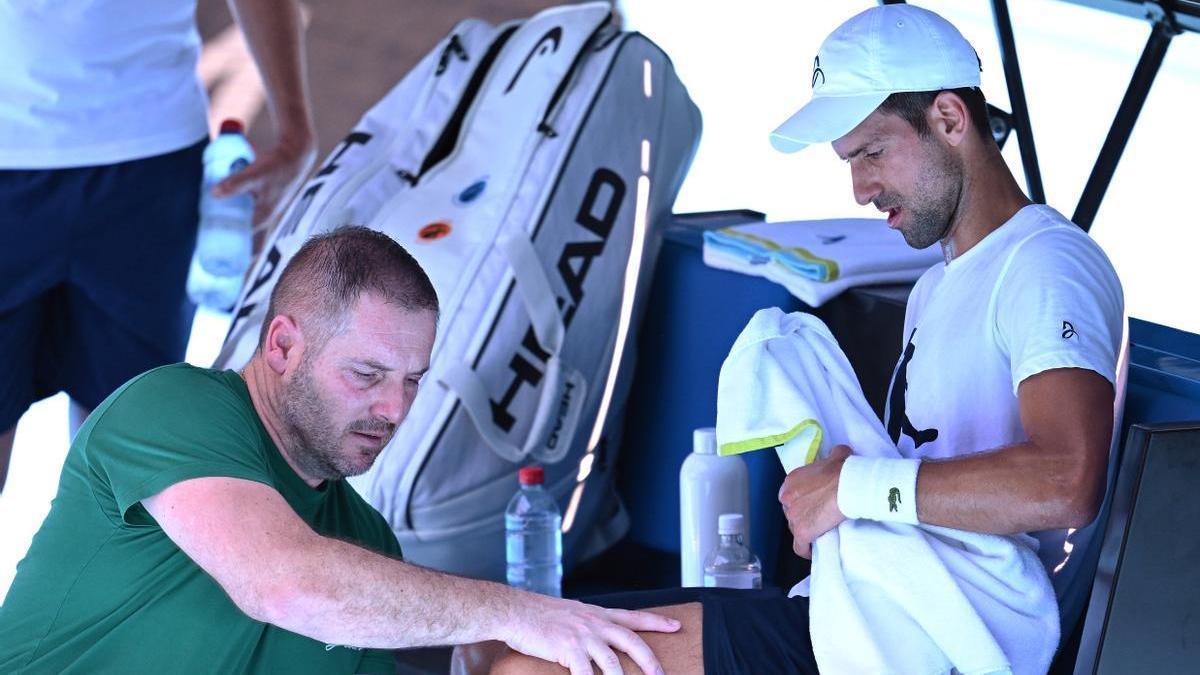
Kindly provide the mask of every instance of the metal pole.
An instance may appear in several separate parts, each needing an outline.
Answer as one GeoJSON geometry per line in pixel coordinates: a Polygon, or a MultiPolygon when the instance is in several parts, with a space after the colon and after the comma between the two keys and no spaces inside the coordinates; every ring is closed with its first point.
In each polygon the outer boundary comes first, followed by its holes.
{"type": "Polygon", "coordinates": [[[1028,108],[1024,93],[1016,46],[1006,0],[992,0],[994,18],[1006,82],[1009,94],[1013,118],[1030,198],[1036,203],[1046,203],[1030,120],[1028,108]]]}
{"type": "Polygon", "coordinates": [[[1179,31],[1167,19],[1154,22],[1149,38],[1133,74],[1129,85],[1083,192],[1072,220],[1086,232],[1091,226],[1151,87],[1160,68],[1171,40],[1179,31]]]}

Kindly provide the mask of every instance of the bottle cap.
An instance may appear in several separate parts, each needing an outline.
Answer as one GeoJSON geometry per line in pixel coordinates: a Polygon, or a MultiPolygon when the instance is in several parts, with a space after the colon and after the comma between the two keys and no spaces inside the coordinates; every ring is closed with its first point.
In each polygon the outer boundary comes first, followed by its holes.
{"type": "Polygon", "coordinates": [[[695,453],[713,455],[717,454],[717,444],[715,436],[715,428],[712,427],[696,428],[693,433],[693,448],[695,453]]]}
{"type": "Polygon", "coordinates": [[[726,513],[720,515],[718,519],[718,535],[742,534],[744,517],[741,513],[726,513]]]}
{"type": "Polygon", "coordinates": [[[527,466],[520,469],[518,473],[518,480],[521,485],[542,485],[544,482],[544,471],[542,467],[538,466],[527,466]]]}
{"type": "Polygon", "coordinates": [[[234,118],[229,118],[222,121],[219,130],[219,134],[234,133],[244,133],[244,125],[241,120],[234,118]]]}

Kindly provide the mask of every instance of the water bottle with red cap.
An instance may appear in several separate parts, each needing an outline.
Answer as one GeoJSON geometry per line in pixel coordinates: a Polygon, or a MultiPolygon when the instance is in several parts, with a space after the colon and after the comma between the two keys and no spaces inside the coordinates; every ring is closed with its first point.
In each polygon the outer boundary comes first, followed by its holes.
{"type": "Polygon", "coordinates": [[[213,197],[211,189],[227,177],[243,169],[254,161],[255,153],[245,136],[243,124],[237,119],[227,119],[221,123],[219,134],[208,145],[203,154],[204,171],[199,208],[199,223],[196,246],[188,281],[188,293],[195,302],[226,310],[236,302],[241,283],[252,257],[252,222],[254,203],[253,196],[245,192],[222,198],[213,197]]]}
{"type": "Polygon", "coordinates": [[[544,489],[544,470],[536,465],[520,468],[518,475],[520,489],[509,502],[505,515],[506,541],[507,583],[511,586],[550,596],[561,597],[562,557],[561,517],[557,503],[551,494],[544,489]]]}

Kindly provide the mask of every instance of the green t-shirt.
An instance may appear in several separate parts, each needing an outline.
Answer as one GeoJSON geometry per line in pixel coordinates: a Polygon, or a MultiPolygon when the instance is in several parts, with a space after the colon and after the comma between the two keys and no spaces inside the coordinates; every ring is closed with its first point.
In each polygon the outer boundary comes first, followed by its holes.
{"type": "Polygon", "coordinates": [[[399,558],[400,546],[384,519],[342,479],[312,489],[299,478],[282,457],[255,413],[244,381],[234,371],[216,371],[181,364],[152,369],[123,386],[93,412],[71,446],[51,510],[21,563],[0,613],[0,672],[240,673],[245,672],[314,673],[395,672],[391,652],[330,645],[251,619],[239,610],[219,585],[166,536],[140,503],[171,485],[190,478],[219,476],[252,480],[274,487],[315,531],[399,558]]]}

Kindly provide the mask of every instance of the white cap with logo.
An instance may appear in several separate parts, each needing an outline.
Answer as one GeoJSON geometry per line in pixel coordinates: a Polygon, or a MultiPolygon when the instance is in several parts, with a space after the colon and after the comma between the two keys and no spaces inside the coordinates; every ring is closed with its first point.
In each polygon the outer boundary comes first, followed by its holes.
{"type": "Polygon", "coordinates": [[[849,19],[827,37],[814,60],[812,75],[813,99],[771,133],[772,146],[783,152],[796,152],[811,144],[830,142],[847,134],[866,118],[892,93],[919,92],[979,86],[981,65],[976,52],[952,24],[933,12],[906,4],[873,7],[849,19]]]}

